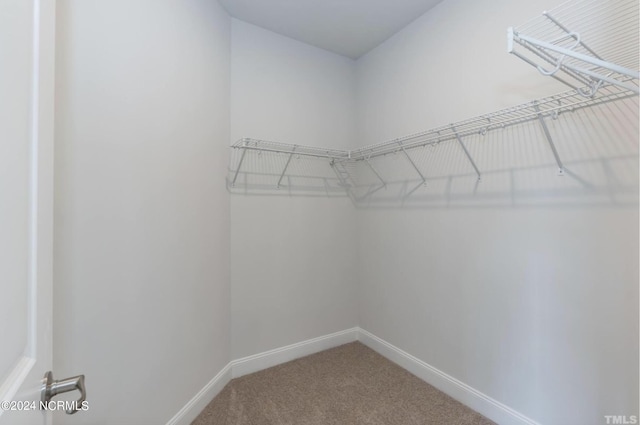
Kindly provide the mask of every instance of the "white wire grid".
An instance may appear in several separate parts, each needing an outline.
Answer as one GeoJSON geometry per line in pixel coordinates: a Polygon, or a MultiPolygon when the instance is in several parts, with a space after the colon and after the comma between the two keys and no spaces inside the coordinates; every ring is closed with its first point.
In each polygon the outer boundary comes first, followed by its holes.
{"type": "MultiPolygon", "coordinates": [[[[463,180],[466,192],[487,191],[494,184],[478,183],[479,177],[502,170],[530,168],[554,163],[554,151],[556,167],[564,171],[562,160],[583,161],[595,158],[616,157],[619,153],[590,152],[585,158],[574,142],[572,151],[566,151],[566,139],[575,140],[575,134],[581,134],[584,140],[595,135],[606,141],[613,134],[615,140],[628,140],[627,151],[637,152],[637,97],[635,93],[616,85],[602,85],[596,96],[584,97],[573,90],[415,134],[354,150],[329,149],[252,139],[242,139],[232,145],[227,183],[229,190],[238,193],[301,194],[323,196],[348,196],[356,203],[369,202],[373,199],[404,199],[425,193],[425,184],[431,187],[426,191],[451,190],[453,183],[460,185],[463,180]],[[569,134],[560,123],[569,122],[568,115],[577,129],[569,134]],[[512,144],[518,142],[520,156],[509,154],[512,144]],[[622,137],[619,132],[634,128],[622,137]],[[583,110],[589,110],[587,115],[576,114],[583,110]],[[498,146],[509,148],[504,152],[498,146]],[[586,134],[580,129],[589,129],[586,134]],[[576,117],[584,117],[576,122],[576,117]]],[[[573,174],[568,180],[577,180],[573,174]]],[[[556,177],[546,169],[545,173],[556,177]]]]}
{"type": "Polygon", "coordinates": [[[346,196],[353,184],[350,177],[354,172],[347,169],[349,151],[330,149],[326,149],[246,138],[238,141],[232,147],[227,185],[234,192],[256,193],[254,192],[266,193],[277,191],[273,193],[304,193],[308,195],[317,194],[323,196],[346,196]]]}
{"type": "Polygon", "coordinates": [[[543,74],[551,76],[586,96],[592,96],[604,83],[617,84],[638,94],[639,44],[639,5],[637,0],[571,0],[515,28],[509,30],[509,51],[535,67],[543,74]]]}
{"type": "Polygon", "coordinates": [[[482,180],[478,181],[476,173],[456,139],[436,144],[428,144],[408,150],[414,162],[426,179],[421,178],[398,150],[369,160],[386,182],[384,187],[366,165],[359,168],[359,186],[354,189],[356,204],[370,206],[409,205],[446,206],[457,205],[521,205],[528,202],[538,205],[544,204],[541,200],[554,204],[589,203],[637,203],[638,191],[638,98],[634,96],[615,102],[603,102],[588,108],[578,108],[544,118],[564,167],[564,177],[557,177],[557,166],[542,126],[536,119],[490,131],[470,133],[463,138],[466,148],[481,172],[482,180]]]}

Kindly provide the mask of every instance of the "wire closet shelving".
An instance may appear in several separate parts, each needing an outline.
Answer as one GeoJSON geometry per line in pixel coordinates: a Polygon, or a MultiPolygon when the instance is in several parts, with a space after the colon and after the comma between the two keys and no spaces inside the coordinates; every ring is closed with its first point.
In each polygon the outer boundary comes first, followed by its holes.
{"type": "Polygon", "coordinates": [[[517,27],[508,29],[508,51],[536,68],[541,74],[552,77],[587,97],[593,95],[606,83],[617,85],[639,94],[638,7],[638,0],[583,0],[581,1],[569,1],[517,27]]]}
{"type": "Polygon", "coordinates": [[[508,29],[509,51],[537,68],[542,73],[557,79],[571,87],[569,91],[407,136],[353,150],[330,149],[246,138],[233,143],[227,185],[231,191],[252,185],[253,189],[290,189],[294,187],[293,179],[304,179],[306,187],[314,187],[326,194],[346,194],[356,202],[356,193],[364,192],[364,197],[386,187],[391,179],[378,169],[381,159],[388,155],[403,157],[407,175],[425,185],[428,177],[414,154],[415,148],[454,143],[469,168],[480,182],[483,173],[467,145],[469,139],[501,129],[533,123],[537,126],[557,166],[557,175],[565,175],[565,167],[547,122],[556,119],[562,114],[638,96],[638,0],[588,0],[580,2],[570,1],[515,29],[508,29]],[[374,184],[360,180],[363,169],[374,180],[374,184]],[[299,159],[308,159],[310,165],[302,166],[299,159]],[[252,183],[252,178],[259,175],[266,178],[252,183]],[[515,50],[518,45],[526,52],[515,50]],[[604,57],[615,62],[606,62],[604,57]]]}

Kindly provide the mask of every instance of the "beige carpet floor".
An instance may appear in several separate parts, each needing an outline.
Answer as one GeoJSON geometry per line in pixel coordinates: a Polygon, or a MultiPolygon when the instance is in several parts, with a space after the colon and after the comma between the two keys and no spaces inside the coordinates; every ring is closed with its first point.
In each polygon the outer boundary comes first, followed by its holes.
{"type": "Polygon", "coordinates": [[[494,423],[460,403],[381,356],[359,342],[354,342],[232,380],[201,413],[191,425],[414,425],[423,424],[446,425],[488,425],[494,423]]]}

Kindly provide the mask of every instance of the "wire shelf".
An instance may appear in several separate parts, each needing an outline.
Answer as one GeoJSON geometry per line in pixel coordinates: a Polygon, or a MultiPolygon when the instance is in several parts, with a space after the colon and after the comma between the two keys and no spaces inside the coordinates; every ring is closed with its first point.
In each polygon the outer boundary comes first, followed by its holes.
{"type": "Polygon", "coordinates": [[[350,172],[345,168],[349,158],[349,151],[345,150],[329,149],[248,138],[243,138],[233,144],[230,159],[229,173],[227,179],[227,187],[233,192],[267,192],[273,190],[281,190],[285,193],[296,192],[303,192],[307,194],[319,194],[333,196],[344,196],[349,194],[350,188],[354,185],[351,175],[356,173],[350,172]]]}
{"type": "Polygon", "coordinates": [[[572,90],[505,109],[426,131],[410,135],[375,145],[361,148],[351,152],[351,159],[360,160],[396,152],[403,146],[406,149],[432,144],[437,144],[478,133],[485,134],[490,131],[524,123],[546,117],[556,118],[560,114],[608,102],[635,96],[634,92],[615,85],[605,85],[596,96],[586,98],[572,90]]]}
{"type": "Polygon", "coordinates": [[[639,6],[637,0],[571,0],[515,28],[508,28],[508,51],[538,69],[543,75],[550,76],[570,87],[585,97],[593,96],[604,84],[614,84],[638,94],[639,68],[639,6]]]}
{"type": "Polygon", "coordinates": [[[553,123],[566,114],[632,98],[637,103],[635,92],[618,85],[606,83],[601,86],[596,94],[586,97],[572,90],[422,132],[353,150],[329,149],[246,138],[240,140],[232,145],[227,184],[230,191],[267,190],[303,191],[309,193],[349,196],[354,202],[359,202],[391,184],[402,182],[415,181],[415,185],[407,190],[409,195],[433,178],[444,178],[454,175],[471,175],[479,182],[483,173],[483,154],[477,139],[490,133],[510,128],[525,130],[535,140],[544,139],[548,145],[545,155],[553,154],[559,175],[564,175],[565,168],[552,134],[555,130],[553,123]],[[423,153],[439,146],[442,156],[438,161],[433,156],[423,153]],[[475,161],[481,159],[480,165],[475,161]]]}

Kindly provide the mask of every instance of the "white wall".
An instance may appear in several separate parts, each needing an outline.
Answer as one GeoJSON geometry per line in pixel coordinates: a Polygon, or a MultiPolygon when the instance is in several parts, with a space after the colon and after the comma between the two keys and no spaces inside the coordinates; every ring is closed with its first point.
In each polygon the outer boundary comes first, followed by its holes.
{"type": "Polygon", "coordinates": [[[90,410],[73,416],[62,415],[57,422],[68,424],[161,424],[167,421],[230,361],[229,199],[220,170],[226,167],[229,135],[230,53],[230,20],[215,0],[181,0],[103,1],[63,0],[58,2],[56,141],[54,371],[57,378],[85,373],[90,410]]]}
{"type": "MultiPolygon", "coordinates": [[[[357,62],[228,18],[214,0],[99,2],[64,0],[58,4],[56,156],[55,327],[55,376],[86,373],[91,410],[59,420],[63,423],[112,424],[164,423],[231,360],[358,325],[543,424],[602,423],[604,414],[637,414],[638,386],[638,216],[637,203],[539,204],[494,207],[479,202],[466,208],[354,209],[348,198],[228,195],[219,172],[227,167],[229,142],[244,137],[339,148],[375,143],[560,91],[563,87],[505,53],[505,30],[554,5],[544,1],[446,1],[357,62]],[[158,392],[158,378],[173,385],[172,392],[158,392]]],[[[620,132],[634,137],[637,150],[637,124],[620,132]]],[[[624,166],[637,181],[637,160],[624,166]]],[[[483,187],[500,187],[487,176],[483,187]]],[[[508,159],[529,155],[516,149],[508,159]]]]}
{"type": "Polygon", "coordinates": [[[529,65],[507,53],[507,27],[516,26],[558,4],[555,0],[517,1],[506,0],[463,2],[456,0],[445,0],[381,45],[359,59],[357,63],[357,92],[358,134],[360,146],[385,141],[401,136],[448,124],[454,121],[472,117],[563,91],[567,88],[551,78],[541,76],[529,65]]]}
{"type": "Polygon", "coordinates": [[[245,137],[249,137],[282,142],[332,148],[346,149],[355,144],[354,138],[355,132],[355,62],[345,57],[308,45],[236,19],[232,19],[232,58],[231,135],[233,141],[245,137]]]}
{"type": "MultiPolygon", "coordinates": [[[[265,196],[234,194],[231,202],[232,358],[238,358],[349,328],[357,325],[356,296],[356,265],[355,212],[349,200],[323,197],[265,196]]],[[[232,140],[248,137],[305,145],[347,148],[355,136],[354,61],[276,34],[237,20],[232,20],[232,65],[231,130],[232,140]]]]}
{"type": "MultiPolygon", "coordinates": [[[[637,105],[634,113],[604,109],[609,115],[579,116],[551,125],[563,154],[583,157],[607,155],[619,148],[630,157],[611,168],[628,172],[633,202],[619,203],[616,194],[597,203],[585,202],[574,178],[553,176],[555,166],[543,139],[530,140],[534,128],[508,133],[497,150],[486,145],[489,153],[479,159],[481,170],[487,162],[522,176],[520,196],[538,191],[545,202],[537,198],[495,206],[481,200],[460,208],[443,201],[436,206],[412,208],[361,208],[358,213],[360,326],[365,329],[542,424],[603,424],[605,415],[638,415],[638,308],[637,105]],[[576,136],[585,125],[612,125],[618,131],[589,139],[576,136]],[[528,162],[531,156],[547,155],[543,177],[518,166],[528,162]]],[[[555,1],[493,0],[480,1],[446,0],[357,62],[357,101],[359,144],[366,145],[446,124],[565,90],[564,86],[538,75],[533,68],[506,53],[506,27],[522,22],[555,5],[555,1]]],[[[608,172],[595,165],[587,172],[589,182],[600,188],[608,172]]],[[[485,175],[479,187],[492,187],[496,194],[509,199],[514,193],[501,191],[495,176],[485,175]]]]}

